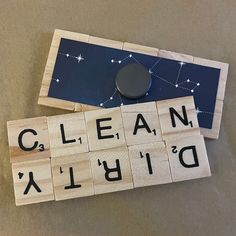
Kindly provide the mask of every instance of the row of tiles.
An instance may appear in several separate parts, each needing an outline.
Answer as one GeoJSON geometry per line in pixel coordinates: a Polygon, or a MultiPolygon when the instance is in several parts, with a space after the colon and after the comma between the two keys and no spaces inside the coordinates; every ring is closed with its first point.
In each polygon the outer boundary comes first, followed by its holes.
{"type": "Polygon", "coordinates": [[[13,163],[12,167],[16,205],[23,205],[54,200],[62,200],[124,190],[153,185],[156,185],[199,178],[206,177],[211,175],[203,136],[199,135],[195,135],[187,137],[161,142],[157,142],[109,149],[64,156],[59,158],[49,158],[24,162],[13,163]]]}
{"type": "Polygon", "coordinates": [[[54,158],[81,153],[85,153],[89,151],[96,151],[125,146],[136,145],[166,140],[170,140],[191,135],[200,135],[193,97],[184,97],[182,98],[172,99],[155,102],[122,106],[121,108],[99,109],[101,110],[47,117],[41,117],[7,122],[11,163],[23,161],[30,161],[34,159],[54,158]]]}

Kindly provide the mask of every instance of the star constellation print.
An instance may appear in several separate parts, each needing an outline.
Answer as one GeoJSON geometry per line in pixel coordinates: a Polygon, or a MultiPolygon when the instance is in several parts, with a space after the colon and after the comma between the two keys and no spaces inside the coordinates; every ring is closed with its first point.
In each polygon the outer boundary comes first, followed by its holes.
{"type": "Polygon", "coordinates": [[[81,56],[81,53],[79,56],[75,56],[71,55],[68,53],[63,53],[59,52],[58,54],[64,56],[66,56],[68,58],[72,58],[76,59],[78,63],[79,63],[85,59],[81,56]]]}
{"type": "Polygon", "coordinates": [[[62,38],[60,43],[55,65],[49,90],[48,96],[51,97],[84,104],[107,108],[130,104],[146,102],[193,95],[195,100],[196,110],[200,127],[211,129],[214,112],[220,72],[219,69],[173,60],[127,51],[111,48],[96,45],[62,38]],[[152,80],[152,85],[149,91],[141,98],[132,100],[121,95],[117,89],[115,83],[115,79],[119,70],[130,63],[137,63],[143,65],[150,73],[152,80]]]}
{"type": "MultiPolygon", "coordinates": [[[[190,91],[192,92],[190,93],[194,93],[195,88],[196,88],[201,85],[200,84],[190,80],[191,79],[186,79],[185,81],[179,82],[179,78],[181,73],[182,67],[187,63],[181,62],[177,62],[180,66],[178,71],[175,83],[172,83],[168,81],[168,80],[161,77],[154,73],[153,70],[158,64],[161,60],[163,58],[159,58],[154,64],[151,68],[148,69],[149,73],[155,78],[160,79],[169,84],[175,87],[180,89],[184,89],[190,91]],[[185,83],[189,83],[193,84],[193,88],[189,89],[189,88],[183,86],[184,84],[185,83]]],[[[142,64],[131,54],[130,54],[124,58],[120,60],[117,60],[111,59],[111,63],[117,63],[121,64],[123,62],[128,59],[132,59],[135,62],[139,64],[142,64]]]]}

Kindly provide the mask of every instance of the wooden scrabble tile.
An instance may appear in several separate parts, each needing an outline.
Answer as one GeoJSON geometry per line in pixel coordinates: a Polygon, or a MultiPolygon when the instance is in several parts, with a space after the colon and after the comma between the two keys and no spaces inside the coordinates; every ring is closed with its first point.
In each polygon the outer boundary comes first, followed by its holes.
{"type": "Polygon", "coordinates": [[[127,146],[126,147],[118,148],[104,150],[100,151],[90,152],[89,157],[91,161],[91,165],[93,176],[94,182],[94,186],[95,194],[99,194],[118,191],[125,190],[133,188],[132,176],[129,159],[127,146]]]}
{"type": "Polygon", "coordinates": [[[163,139],[165,140],[174,139],[186,136],[196,135],[200,134],[200,130],[198,124],[193,97],[189,96],[190,97],[175,98],[156,102],[160,121],[163,139]]]}
{"type": "Polygon", "coordinates": [[[193,56],[185,54],[178,53],[164,50],[159,50],[158,57],[169,59],[185,62],[189,63],[193,63],[193,56]]]}
{"type": "Polygon", "coordinates": [[[57,158],[53,158],[51,161],[52,167],[53,182],[54,188],[55,200],[62,200],[80,197],[89,196],[94,194],[93,181],[91,169],[90,162],[87,152],[79,154],[57,158]]]}
{"type": "Polygon", "coordinates": [[[134,187],[140,187],[168,183],[172,182],[169,164],[167,150],[164,142],[155,142],[155,143],[136,145],[128,147],[129,151],[129,155],[133,177],[134,187]]]}
{"type": "Polygon", "coordinates": [[[122,49],[123,47],[123,42],[107,39],[91,36],[90,35],[88,43],[93,44],[94,44],[107,47],[118,49],[122,49]]]}
{"type": "Polygon", "coordinates": [[[71,113],[73,114],[60,115],[48,117],[48,125],[49,137],[50,143],[51,157],[57,157],[66,156],[79,153],[88,152],[88,146],[86,128],[84,116],[84,113],[71,113]]]}
{"type": "Polygon", "coordinates": [[[23,205],[42,202],[54,200],[52,181],[51,170],[50,160],[48,157],[47,159],[30,161],[25,162],[13,163],[12,168],[14,185],[15,199],[16,205],[23,205]]]}
{"type": "Polygon", "coordinates": [[[123,50],[134,52],[140,53],[153,56],[157,56],[159,51],[159,49],[151,47],[149,47],[141,45],[130,43],[125,42],[123,46],[123,50]]]}
{"type": "Polygon", "coordinates": [[[194,57],[194,64],[196,64],[205,66],[209,67],[218,68],[220,69],[220,75],[217,94],[217,99],[220,100],[224,100],[225,92],[226,83],[227,79],[228,73],[229,64],[216,61],[204,59],[202,58],[194,57]]]}
{"type": "Polygon", "coordinates": [[[47,123],[47,117],[39,117],[35,118],[25,119],[14,121],[7,121],[8,136],[10,156],[10,163],[21,161],[29,161],[37,159],[49,158],[50,156],[49,143],[47,123]]]}
{"type": "Polygon", "coordinates": [[[182,138],[177,140],[171,140],[167,141],[167,148],[168,152],[172,178],[174,182],[205,177],[212,175],[211,174],[207,154],[204,140],[203,136],[199,135],[194,135],[196,136],[191,136],[182,138]]]}
{"type": "Polygon", "coordinates": [[[150,102],[146,103],[121,106],[121,109],[126,141],[127,145],[132,145],[146,143],[154,142],[158,141],[162,141],[160,123],[155,102],[150,102]]]}
{"type": "Polygon", "coordinates": [[[85,118],[86,122],[88,139],[89,143],[89,147],[90,151],[100,150],[105,149],[117,147],[124,146],[126,145],[124,135],[123,125],[122,120],[120,108],[112,108],[108,109],[104,109],[93,111],[91,111],[85,112],[85,118]]]}

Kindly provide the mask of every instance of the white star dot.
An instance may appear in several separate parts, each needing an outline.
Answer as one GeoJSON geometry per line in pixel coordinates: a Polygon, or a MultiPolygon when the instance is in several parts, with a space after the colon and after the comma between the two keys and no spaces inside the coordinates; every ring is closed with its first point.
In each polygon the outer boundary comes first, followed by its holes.
{"type": "Polygon", "coordinates": [[[201,109],[200,111],[198,107],[197,106],[196,112],[197,116],[199,113],[202,113],[201,109]]]}
{"type": "Polygon", "coordinates": [[[196,113],[198,116],[199,112],[199,108],[196,109],[196,113]]]}
{"type": "Polygon", "coordinates": [[[129,56],[131,59],[132,55],[132,54],[130,54],[129,56]]]}
{"type": "Polygon", "coordinates": [[[187,82],[190,82],[189,78],[188,80],[187,78],[187,82]]]}
{"type": "Polygon", "coordinates": [[[192,94],[194,91],[195,90],[191,90],[192,94]]]}
{"type": "Polygon", "coordinates": [[[121,60],[119,60],[118,63],[121,64],[121,60]]]}
{"type": "Polygon", "coordinates": [[[178,85],[178,84],[176,84],[175,86],[177,89],[178,85]]]}
{"type": "Polygon", "coordinates": [[[69,54],[67,52],[66,56],[69,57],[69,54]]]}
{"type": "Polygon", "coordinates": [[[112,58],[111,62],[113,63],[114,61],[112,58]]]}
{"type": "Polygon", "coordinates": [[[110,97],[110,100],[113,100],[113,97],[110,97]]]}
{"type": "Polygon", "coordinates": [[[60,80],[58,79],[56,79],[57,84],[60,80]]]}
{"type": "Polygon", "coordinates": [[[100,106],[103,106],[103,103],[100,103],[100,106]]]}
{"type": "Polygon", "coordinates": [[[79,63],[83,60],[85,59],[81,56],[81,54],[77,57],[75,58],[78,60],[78,64],[79,63]]]}
{"type": "Polygon", "coordinates": [[[197,83],[197,86],[200,86],[200,83],[197,83]]]}
{"type": "Polygon", "coordinates": [[[121,103],[121,106],[123,106],[123,103],[121,103]]]}

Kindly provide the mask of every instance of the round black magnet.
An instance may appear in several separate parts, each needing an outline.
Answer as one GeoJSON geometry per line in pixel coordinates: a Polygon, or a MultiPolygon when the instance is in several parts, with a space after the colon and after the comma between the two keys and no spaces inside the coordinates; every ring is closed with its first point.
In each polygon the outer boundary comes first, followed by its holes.
{"type": "Polygon", "coordinates": [[[152,80],[151,76],[149,72],[145,67],[141,65],[136,63],[132,63],[125,66],[118,71],[116,78],[116,86],[119,92],[124,96],[130,99],[135,99],[139,98],[143,96],[147,93],[151,86],[152,80]]]}

